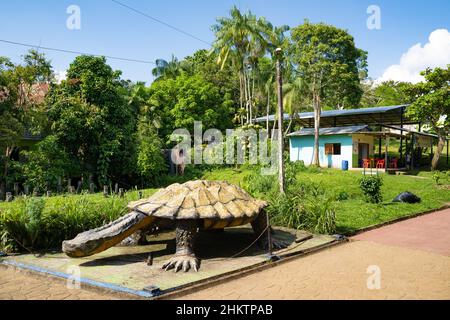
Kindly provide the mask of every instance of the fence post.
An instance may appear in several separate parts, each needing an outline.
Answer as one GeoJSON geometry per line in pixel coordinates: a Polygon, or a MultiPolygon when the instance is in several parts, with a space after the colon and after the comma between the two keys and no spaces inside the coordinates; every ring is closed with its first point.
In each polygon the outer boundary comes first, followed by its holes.
{"type": "Polygon", "coordinates": [[[115,183],[115,186],[114,193],[117,194],[119,193],[119,187],[118,183],[115,183]]]}
{"type": "Polygon", "coordinates": [[[60,177],[58,177],[57,188],[57,193],[61,193],[62,191],[62,178],[60,177]]]}
{"type": "Polygon", "coordinates": [[[80,193],[81,193],[82,186],[83,182],[83,177],[79,182],[78,180],[76,192],[77,194],[80,193]]]}

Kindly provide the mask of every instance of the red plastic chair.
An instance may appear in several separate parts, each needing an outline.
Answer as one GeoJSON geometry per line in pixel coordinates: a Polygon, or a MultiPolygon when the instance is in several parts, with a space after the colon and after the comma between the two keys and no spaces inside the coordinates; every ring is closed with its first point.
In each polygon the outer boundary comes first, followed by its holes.
{"type": "Polygon", "coordinates": [[[363,168],[370,168],[370,163],[371,163],[370,159],[363,159],[363,168]]]}
{"type": "Polygon", "coordinates": [[[381,168],[379,169],[385,168],[385,161],[384,159],[382,160],[378,160],[376,166],[376,168],[381,168]]]}
{"type": "Polygon", "coordinates": [[[390,168],[394,168],[397,169],[398,167],[398,159],[395,158],[391,160],[390,164],[390,168]]]}

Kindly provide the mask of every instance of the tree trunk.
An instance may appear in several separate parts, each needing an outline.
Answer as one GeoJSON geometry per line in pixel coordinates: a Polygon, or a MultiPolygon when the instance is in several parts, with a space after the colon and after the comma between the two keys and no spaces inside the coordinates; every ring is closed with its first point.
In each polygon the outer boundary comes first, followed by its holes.
{"type": "Polygon", "coordinates": [[[319,98],[318,98],[315,93],[313,97],[314,117],[314,145],[313,158],[312,165],[319,167],[320,166],[319,153],[319,135],[320,123],[321,111],[319,98]]]}
{"type": "Polygon", "coordinates": [[[444,147],[446,141],[445,137],[442,133],[438,133],[439,141],[438,140],[438,145],[435,151],[432,161],[431,169],[434,170],[436,170],[438,166],[440,156],[444,147]]]}
{"type": "Polygon", "coordinates": [[[285,135],[287,135],[289,132],[292,125],[293,120],[291,118],[288,125],[288,126],[284,134],[285,135]]]}
{"type": "Polygon", "coordinates": [[[267,100],[266,117],[266,128],[268,134],[269,132],[269,121],[270,105],[270,92],[268,89],[267,96],[267,100]]]}

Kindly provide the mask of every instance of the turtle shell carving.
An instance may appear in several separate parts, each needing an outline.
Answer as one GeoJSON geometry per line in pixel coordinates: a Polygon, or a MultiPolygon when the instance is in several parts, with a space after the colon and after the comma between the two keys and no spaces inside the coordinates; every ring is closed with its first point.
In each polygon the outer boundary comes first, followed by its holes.
{"type": "Polygon", "coordinates": [[[198,180],[196,181],[190,181],[183,184],[173,184],[166,188],[160,190],[148,198],[129,203],[128,208],[132,210],[140,212],[152,217],[176,220],[197,219],[222,220],[229,220],[243,218],[255,218],[268,204],[264,201],[252,198],[249,194],[239,187],[222,181],[210,181],[198,180]]]}

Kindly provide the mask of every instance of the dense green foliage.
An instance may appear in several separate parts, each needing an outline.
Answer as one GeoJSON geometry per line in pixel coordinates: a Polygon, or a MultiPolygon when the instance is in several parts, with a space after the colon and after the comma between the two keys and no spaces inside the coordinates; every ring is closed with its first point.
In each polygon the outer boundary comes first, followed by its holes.
{"type": "Polygon", "coordinates": [[[182,75],[174,79],[164,79],[156,82],[150,87],[149,92],[151,97],[149,101],[149,106],[152,107],[160,120],[160,126],[159,133],[164,137],[166,144],[170,143],[170,135],[175,129],[184,128],[192,132],[194,127],[194,121],[202,121],[203,128],[215,128],[221,130],[233,127],[231,122],[233,111],[233,103],[230,96],[221,94],[218,87],[204,79],[199,75],[190,76],[186,75],[182,75]]]}
{"type": "Polygon", "coordinates": [[[440,156],[446,142],[446,139],[450,134],[450,63],[446,69],[438,68],[433,70],[428,69],[421,73],[425,77],[425,81],[410,86],[408,90],[414,101],[408,109],[407,114],[411,119],[427,123],[431,126],[432,131],[438,135],[439,141],[432,162],[432,169],[436,169],[438,165],[440,156]]]}
{"type": "MultiPolygon", "coordinates": [[[[274,225],[304,228],[318,232],[333,233],[335,223],[336,232],[345,234],[367,227],[425,211],[439,208],[450,201],[449,178],[443,172],[437,186],[430,172],[420,172],[420,177],[412,176],[395,176],[387,175],[383,177],[384,186],[381,191],[386,203],[368,203],[358,184],[362,174],[358,172],[346,172],[330,169],[306,168],[300,163],[287,165],[288,168],[294,168],[295,176],[289,175],[290,182],[296,180],[294,187],[290,187],[285,197],[278,195],[276,183],[272,176],[260,176],[260,168],[253,166],[243,166],[239,168],[224,168],[201,171],[195,166],[186,168],[186,177],[172,177],[163,184],[195,179],[224,180],[239,185],[255,196],[269,201],[269,211],[274,225]],[[409,191],[419,196],[423,200],[418,204],[392,203],[392,198],[405,191],[409,191]]],[[[76,233],[99,226],[116,218],[125,212],[128,201],[136,200],[138,196],[136,191],[125,193],[125,199],[113,196],[105,198],[100,194],[44,197],[45,207],[40,210],[42,200],[33,200],[21,198],[9,203],[0,203],[0,229],[1,249],[27,251],[17,242],[19,241],[29,249],[48,248],[59,248],[62,240],[73,237],[76,233]],[[35,228],[36,222],[30,223],[32,215],[40,227],[33,248],[30,248],[35,228]]],[[[143,190],[144,197],[151,195],[155,190],[143,190]]]]}
{"type": "Polygon", "coordinates": [[[378,175],[367,175],[363,177],[359,180],[359,184],[362,191],[368,202],[374,203],[378,203],[382,202],[382,197],[381,188],[383,184],[383,180],[381,176],[377,174],[378,175]]]}
{"type": "MultiPolygon", "coordinates": [[[[63,240],[73,238],[77,234],[86,230],[97,227],[114,220],[126,212],[126,204],[130,201],[138,199],[137,192],[129,192],[124,199],[114,196],[105,199],[101,194],[91,195],[62,196],[47,198],[21,198],[11,203],[4,203],[0,211],[0,249],[7,251],[24,251],[54,248],[59,249],[63,240]]],[[[153,190],[145,190],[144,195],[148,196],[154,192],[153,190]]]]}

